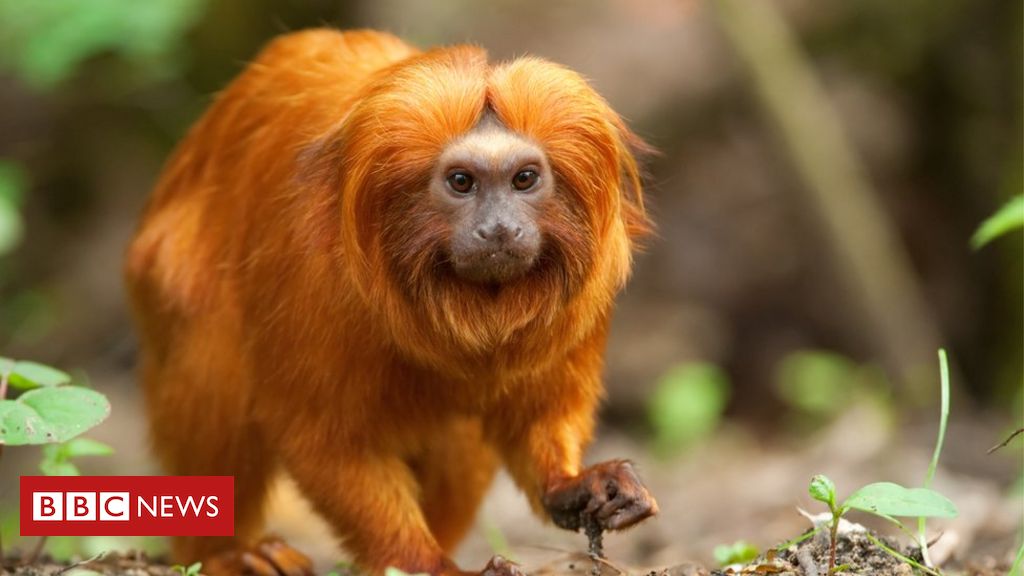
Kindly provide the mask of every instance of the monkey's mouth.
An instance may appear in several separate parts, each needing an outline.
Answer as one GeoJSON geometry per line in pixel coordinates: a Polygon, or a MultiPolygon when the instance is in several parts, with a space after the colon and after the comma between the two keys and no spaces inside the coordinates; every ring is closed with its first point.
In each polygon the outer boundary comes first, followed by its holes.
{"type": "Polygon", "coordinates": [[[453,270],[458,277],[471,282],[485,284],[504,284],[523,277],[533,268],[537,258],[537,252],[504,247],[484,250],[478,250],[467,253],[451,253],[449,260],[453,270]]]}

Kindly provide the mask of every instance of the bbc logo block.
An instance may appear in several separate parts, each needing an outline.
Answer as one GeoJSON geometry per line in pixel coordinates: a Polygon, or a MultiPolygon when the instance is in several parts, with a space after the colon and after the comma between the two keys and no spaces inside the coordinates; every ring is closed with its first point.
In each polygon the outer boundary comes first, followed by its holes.
{"type": "Polygon", "coordinates": [[[130,492],[32,492],[32,517],[35,521],[130,521],[130,492]]]}
{"type": "Polygon", "coordinates": [[[226,476],[192,476],[182,477],[160,476],[97,476],[59,477],[23,476],[20,483],[21,536],[232,536],[234,531],[234,478],[226,476]]]}

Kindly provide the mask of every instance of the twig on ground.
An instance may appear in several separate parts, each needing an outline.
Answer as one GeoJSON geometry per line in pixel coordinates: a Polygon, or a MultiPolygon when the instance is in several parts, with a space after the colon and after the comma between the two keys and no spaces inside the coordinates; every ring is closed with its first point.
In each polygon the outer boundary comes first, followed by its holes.
{"type": "Polygon", "coordinates": [[[1024,428],[1020,428],[1010,434],[1005,440],[989,449],[985,454],[991,454],[1000,449],[1006,446],[1017,436],[1024,433],[1024,428]]]}
{"type": "Polygon", "coordinates": [[[108,552],[104,551],[90,558],[73,563],[65,567],[54,573],[54,576],[59,576],[76,568],[91,564],[91,563],[99,561],[108,552]]]}
{"type": "Polygon", "coordinates": [[[805,576],[819,576],[819,573],[817,565],[810,552],[810,548],[805,546],[806,547],[799,548],[797,552],[797,558],[800,565],[803,570],[805,576]]]}
{"type": "Polygon", "coordinates": [[[27,565],[35,562],[41,553],[48,539],[47,535],[38,538],[35,545],[30,552],[30,553],[23,558],[23,563],[27,565]]]}

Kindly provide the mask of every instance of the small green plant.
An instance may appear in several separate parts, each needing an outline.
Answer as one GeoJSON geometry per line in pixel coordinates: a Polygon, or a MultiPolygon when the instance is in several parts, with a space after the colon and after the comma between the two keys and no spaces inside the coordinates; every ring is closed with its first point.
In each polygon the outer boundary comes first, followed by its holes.
{"type": "Polygon", "coordinates": [[[951,518],[957,515],[955,505],[944,496],[932,490],[924,488],[906,488],[897,484],[888,482],[880,482],[867,485],[856,491],[840,504],[837,504],[835,484],[824,475],[817,475],[812,480],[809,487],[809,493],[815,499],[826,504],[831,512],[829,568],[830,573],[835,567],[835,553],[840,518],[851,510],[858,510],[870,513],[892,522],[908,534],[914,534],[895,517],[942,517],[951,518]]]}
{"type": "Polygon", "coordinates": [[[926,566],[921,565],[891,550],[869,535],[874,542],[888,552],[930,574],[937,574],[932,568],[927,549],[928,545],[925,533],[925,518],[934,517],[952,518],[958,515],[955,505],[943,495],[929,488],[935,473],[944,440],[949,411],[949,386],[948,363],[944,349],[938,351],[941,377],[942,401],[939,434],[923,487],[919,488],[906,488],[895,483],[883,482],[869,484],[856,491],[839,505],[836,499],[836,487],[828,477],[819,474],[812,479],[808,490],[812,498],[826,504],[832,515],[830,530],[829,574],[834,570],[839,519],[850,510],[858,510],[870,513],[892,522],[919,545],[926,566]],[[912,532],[896,517],[918,517],[918,534],[912,532]]]}
{"type": "Polygon", "coordinates": [[[110,405],[106,397],[98,392],[79,386],[70,386],[70,375],[58,370],[38,363],[0,358],[0,446],[36,445],[67,442],[106,419],[110,412],[110,405]],[[20,389],[24,391],[15,399],[7,399],[8,389],[20,389]]]}
{"type": "Polygon", "coordinates": [[[202,562],[197,562],[188,566],[180,565],[172,565],[171,570],[178,573],[182,576],[199,576],[201,572],[202,566],[202,562]]]}
{"type": "Polygon", "coordinates": [[[715,547],[713,553],[715,559],[718,564],[723,567],[731,564],[743,563],[744,564],[753,561],[760,553],[757,547],[743,540],[740,540],[728,545],[724,544],[715,547]]]}
{"type": "MultiPolygon", "coordinates": [[[[40,470],[47,475],[79,475],[78,468],[69,460],[81,456],[110,454],[112,449],[102,443],[77,437],[87,430],[99,424],[109,416],[111,406],[105,396],[98,392],[79,386],[71,386],[71,377],[64,372],[42,364],[0,357],[0,456],[5,446],[44,445],[40,470]],[[23,391],[17,398],[8,398],[9,391],[15,389],[23,391]]],[[[28,559],[32,562],[48,541],[44,536],[38,542],[28,559]]],[[[0,543],[0,562],[3,557],[2,543],[0,543]]]]}

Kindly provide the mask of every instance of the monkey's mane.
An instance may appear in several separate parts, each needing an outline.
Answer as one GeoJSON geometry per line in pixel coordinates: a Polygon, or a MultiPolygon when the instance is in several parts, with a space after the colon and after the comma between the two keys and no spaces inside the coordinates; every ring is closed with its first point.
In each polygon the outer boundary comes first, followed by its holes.
{"type": "Polygon", "coordinates": [[[530,56],[491,67],[483,50],[467,45],[422,52],[381,71],[365,88],[333,138],[331,156],[335,161],[341,216],[338,252],[363,300],[383,318],[397,346],[420,361],[453,373],[505,367],[510,371],[543,369],[545,357],[553,358],[583,340],[609,311],[613,297],[628,277],[634,243],[649,230],[634,151],[642,145],[601,97],[574,71],[530,56]],[[489,109],[509,129],[537,143],[547,155],[555,177],[557,194],[539,213],[538,223],[546,242],[541,259],[525,277],[494,288],[458,280],[441,257],[449,233],[446,222],[425,208],[427,186],[434,165],[445,145],[469,131],[489,109]]]}

